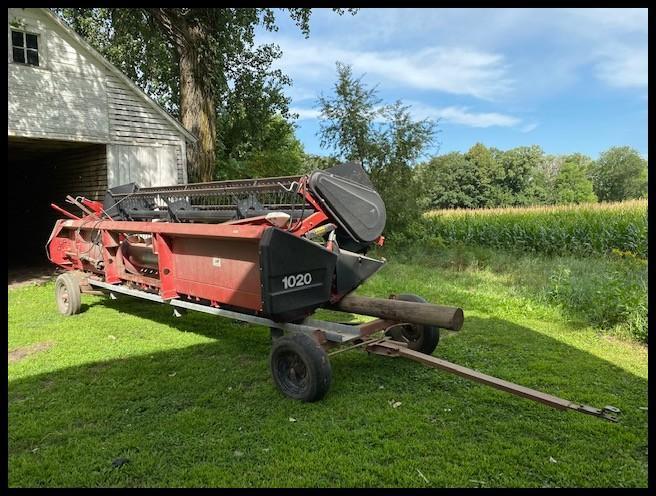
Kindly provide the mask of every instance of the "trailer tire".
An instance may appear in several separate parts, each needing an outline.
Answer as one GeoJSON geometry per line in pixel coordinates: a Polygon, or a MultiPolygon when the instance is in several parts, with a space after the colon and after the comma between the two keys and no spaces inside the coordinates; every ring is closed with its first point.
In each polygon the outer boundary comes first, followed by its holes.
{"type": "Polygon", "coordinates": [[[300,333],[295,333],[276,338],[273,343],[270,356],[270,365],[273,378],[279,390],[288,397],[306,402],[312,402],[322,399],[330,387],[332,376],[332,369],[326,353],[314,339],[307,335],[300,333]]]}
{"type": "MultiPolygon", "coordinates": [[[[429,355],[431,355],[439,343],[440,335],[439,328],[435,326],[405,323],[400,326],[393,326],[390,333],[393,340],[406,343],[408,348],[429,355]]],[[[425,299],[417,295],[411,294],[398,294],[395,299],[403,301],[426,303],[425,299]]]]}
{"type": "Polygon", "coordinates": [[[57,306],[60,313],[67,316],[78,314],[81,309],[81,292],[79,280],[69,273],[65,273],[58,276],[55,283],[55,294],[57,306]]]}

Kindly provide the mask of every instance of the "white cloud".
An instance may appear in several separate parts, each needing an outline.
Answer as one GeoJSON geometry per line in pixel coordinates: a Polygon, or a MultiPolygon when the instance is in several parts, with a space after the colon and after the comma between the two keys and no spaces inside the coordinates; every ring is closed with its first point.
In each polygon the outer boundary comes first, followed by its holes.
{"type": "Polygon", "coordinates": [[[643,50],[638,50],[625,46],[618,46],[610,49],[601,55],[601,60],[596,64],[597,75],[600,79],[612,86],[619,87],[628,87],[647,88],[648,84],[648,55],[646,45],[643,50]]]}
{"type": "Polygon", "coordinates": [[[387,88],[391,82],[398,86],[416,89],[440,91],[458,95],[467,95],[481,99],[492,100],[511,91],[513,81],[508,75],[508,67],[503,56],[496,53],[460,47],[429,46],[418,50],[406,51],[399,50],[383,51],[349,49],[338,47],[323,40],[311,39],[297,42],[289,38],[278,38],[274,41],[281,46],[285,57],[278,63],[297,81],[309,82],[332,81],[334,77],[336,60],[351,65],[356,76],[365,73],[370,77],[386,83],[387,88]]]}
{"type": "Polygon", "coordinates": [[[648,30],[647,13],[647,8],[585,8],[581,9],[563,9],[558,17],[554,16],[553,22],[569,25],[572,30],[578,30],[578,32],[589,37],[598,38],[608,34],[613,31],[626,32],[641,32],[646,34],[648,30]]]}
{"type": "Polygon", "coordinates": [[[524,133],[528,133],[532,131],[537,128],[539,124],[534,122],[533,123],[529,123],[523,126],[520,130],[520,131],[524,133]]]}
{"type": "Polygon", "coordinates": [[[335,59],[351,63],[356,73],[367,72],[388,86],[390,81],[409,88],[440,91],[490,100],[516,101],[539,96],[549,97],[580,80],[588,67],[602,83],[612,87],[645,88],[647,84],[647,46],[648,18],[646,8],[520,9],[392,9],[364,8],[354,16],[346,15],[339,17],[329,9],[315,9],[313,15],[313,30],[308,40],[293,37],[283,40],[284,66],[296,72],[294,80],[333,81],[335,59]]]}
{"type": "MultiPolygon", "coordinates": [[[[456,106],[436,107],[415,102],[408,102],[411,106],[409,110],[414,119],[439,119],[444,122],[463,125],[471,127],[484,128],[496,126],[501,127],[512,127],[521,123],[521,119],[508,115],[492,112],[488,113],[484,112],[471,112],[468,107],[456,106]]],[[[305,120],[318,119],[322,113],[317,109],[294,107],[290,109],[290,112],[299,114],[299,120],[305,120]]]]}
{"type": "Polygon", "coordinates": [[[290,107],[289,109],[290,113],[298,114],[298,120],[307,120],[318,119],[321,115],[320,111],[316,109],[295,107],[290,107]]]}
{"type": "Polygon", "coordinates": [[[313,100],[317,97],[316,92],[304,88],[300,88],[296,86],[291,86],[286,92],[289,97],[295,102],[313,100]]]}
{"type": "Polygon", "coordinates": [[[518,125],[522,120],[509,115],[493,112],[471,112],[468,107],[460,106],[436,107],[418,104],[420,105],[413,105],[410,110],[414,117],[420,119],[440,119],[445,122],[463,125],[471,127],[484,128],[496,126],[501,127],[512,127],[518,125]]]}

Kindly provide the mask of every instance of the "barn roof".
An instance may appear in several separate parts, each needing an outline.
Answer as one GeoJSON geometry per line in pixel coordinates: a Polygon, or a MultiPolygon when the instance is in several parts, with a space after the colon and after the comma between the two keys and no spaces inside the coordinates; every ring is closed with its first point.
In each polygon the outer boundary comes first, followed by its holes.
{"type": "Polygon", "coordinates": [[[61,27],[95,58],[111,72],[121,80],[150,106],[159,113],[185,137],[186,141],[195,143],[198,139],[184,127],[180,122],[175,119],[165,110],[153,100],[144,92],[129,78],[90,45],[85,39],[80,36],[51,10],[43,7],[42,11],[50,18],[61,27]]]}

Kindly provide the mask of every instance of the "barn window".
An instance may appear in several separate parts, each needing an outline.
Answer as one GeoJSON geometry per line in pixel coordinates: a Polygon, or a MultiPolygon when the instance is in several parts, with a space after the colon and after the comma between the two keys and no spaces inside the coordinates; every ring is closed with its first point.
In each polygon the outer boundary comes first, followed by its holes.
{"type": "Polygon", "coordinates": [[[17,63],[39,66],[38,41],[38,35],[25,32],[12,30],[11,32],[12,38],[12,45],[13,61],[17,63]]]}

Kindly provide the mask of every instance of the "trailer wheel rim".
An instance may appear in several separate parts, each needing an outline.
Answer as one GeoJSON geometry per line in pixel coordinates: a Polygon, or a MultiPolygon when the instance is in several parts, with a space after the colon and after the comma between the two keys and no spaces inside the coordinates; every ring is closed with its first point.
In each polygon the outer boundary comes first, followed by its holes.
{"type": "Polygon", "coordinates": [[[423,333],[419,326],[407,324],[401,327],[400,337],[407,343],[414,343],[419,341],[423,338],[423,333]]]}
{"type": "Polygon", "coordinates": [[[70,296],[66,287],[64,284],[60,284],[57,292],[59,305],[62,311],[66,312],[70,305],[70,296]]]}
{"type": "Polygon", "coordinates": [[[386,334],[390,336],[397,341],[406,343],[408,345],[421,342],[423,338],[423,330],[421,326],[410,324],[396,324],[387,329],[386,334]]]}
{"type": "Polygon", "coordinates": [[[302,359],[300,355],[292,351],[285,351],[279,355],[275,365],[278,377],[282,386],[295,394],[300,394],[308,387],[309,381],[308,367],[302,359]]]}

